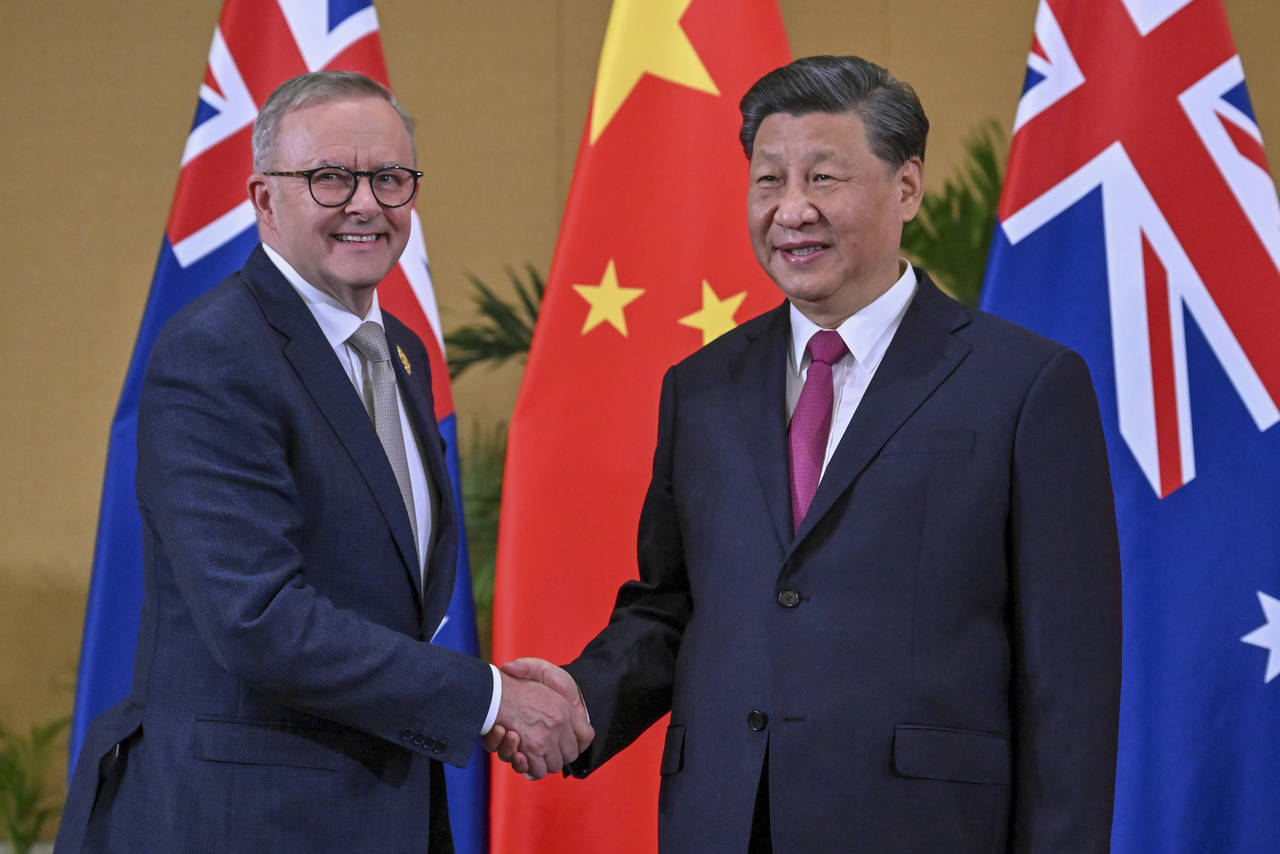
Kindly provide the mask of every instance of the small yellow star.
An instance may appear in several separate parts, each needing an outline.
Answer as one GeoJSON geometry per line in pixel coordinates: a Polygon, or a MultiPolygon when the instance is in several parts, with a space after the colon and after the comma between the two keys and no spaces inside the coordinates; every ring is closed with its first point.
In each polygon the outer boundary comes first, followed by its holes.
{"type": "Polygon", "coordinates": [[[747,292],[740,292],[723,300],[719,299],[705,279],[702,284],[702,309],[678,320],[680,324],[701,330],[703,334],[703,346],[737,326],[734,316],[744,300],[747,292]]]}
{"type": "Polygon", "coordinates": [[[628,335],[624,308],[644,293],[644,289],[638,288],[620,287],[617,280],[614,262],[611,258],[607,265],[600,283],[596,285],[573,284],[573,289],[589,303],[590,309],[582,330],[584,335],[600,324],[607,321],[624,336],[628,335]]]}
{"type": "Polygon", "coordinates": [[[597,74],[591,118],[590,143],[593,145],[646,72],[680,85],[718,96],[719,91],[680,24],[680,19],[693,0],[616,0],[608,23],[597,74]]]}

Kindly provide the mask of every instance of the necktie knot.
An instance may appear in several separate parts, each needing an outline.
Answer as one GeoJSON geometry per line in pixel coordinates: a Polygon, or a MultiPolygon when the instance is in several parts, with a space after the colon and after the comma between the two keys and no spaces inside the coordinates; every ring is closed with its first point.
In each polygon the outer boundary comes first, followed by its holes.
{"type": "Polygon", "coordinates": [[[350,337],[348,341],[363,357],[367,362],[384,362],[390,360],[390,354],[384,331],[380,325],[373,321],[364,321],[350,337]]]}
{"type": "Polygon", "coordinates": [[[807,350],[811,358],[811,362],[820,362],[827,365],[832,365],[847,352],[847,348],[842,337],[835,330],[825,330],[815,333],[809,340],[807,350]]]}

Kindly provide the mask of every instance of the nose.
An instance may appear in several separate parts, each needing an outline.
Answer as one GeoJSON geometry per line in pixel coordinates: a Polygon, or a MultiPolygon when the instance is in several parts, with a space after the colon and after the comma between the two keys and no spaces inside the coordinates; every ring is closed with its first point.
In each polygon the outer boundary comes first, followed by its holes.
{"type": "Polygon", "coordinates": [[[357,175],[353,194],[344,207],[347,212],[371,215],[381,210],[381,206],[373,193],[372,176],[363,176],[357,175]]]}
{"type": "Polygon", "coordinates": [[[797,228],[807,223],[816,222],[819,217],[819,212],[812,202],[807,192],[807,187],[801,182],[790,182],[784,189],[773,218],[777,224],[785,228],[797,228]]]}

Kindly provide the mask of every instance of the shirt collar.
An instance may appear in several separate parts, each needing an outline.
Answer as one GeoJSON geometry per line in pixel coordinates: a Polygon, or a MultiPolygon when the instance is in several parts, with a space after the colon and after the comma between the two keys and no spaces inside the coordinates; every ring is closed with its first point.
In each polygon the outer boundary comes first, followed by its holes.
{"type": "Polygon", "coordinates": [[[357,315],[332,296],[307,283],[280,254],[264,243],[263,248],[268,257],[299,295],[313,315],[330,345],[335,348],[345,343],[364,321],[372,321],[384,327],[376,290],[367,316],[363,318],[357,315]]]}
{"type": "MultiPolygon", "coordinates": [[[[917,276],[911,264],[904,260],[905,270],[896,283],[878,298],[848,318],[836,329],[854,358],[865,366],[876,342],[905,309],[917,289],[917,276]]],[[[792,363],[797,371],[801,370],[809,339],[822,328],[805,316],[792,304],[789,308],[792,341],[791,348],[792,363]]]]}

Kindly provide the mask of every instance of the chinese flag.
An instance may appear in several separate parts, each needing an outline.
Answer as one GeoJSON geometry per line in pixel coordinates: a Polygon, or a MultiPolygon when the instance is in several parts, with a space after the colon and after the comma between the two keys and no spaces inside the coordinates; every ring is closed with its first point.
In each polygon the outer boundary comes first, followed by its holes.
{"type": "MultiPolygon", "coordinates": [[[[746,231],[747,163],[738,141],[738,100],[759,77],[791,59],[776,0],[616,0],[607,28],[590,111],[526,374],[513,416],[503,499],[494,619],[494,659],[536,656],[564,664],[606,624],[618,585],[637,576],[635,542],[639,511],[652,464],[661,378],[667,367],[742,322],[775,306],[782,297],[755,262],[746,231]]],[[[491,805],[493,850],[504,852],[655,852],[661,723],[587,779],[527,781],[503,766],[494,774],[491,805]]]]}

